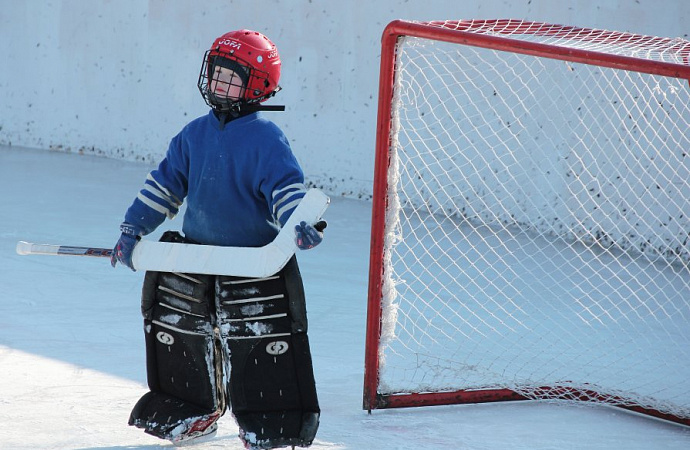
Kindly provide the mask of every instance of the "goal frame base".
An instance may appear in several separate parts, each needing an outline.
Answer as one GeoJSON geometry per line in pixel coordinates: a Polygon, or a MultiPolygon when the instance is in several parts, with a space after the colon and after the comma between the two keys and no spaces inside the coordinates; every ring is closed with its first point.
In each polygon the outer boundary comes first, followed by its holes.
{"type": "MultiPolygon", "coordinates": [[[[369,404],[366,400],[362,408],[370,412],[376,409],[405,408],[474,404],[523,401],[538,401],[542,399],[531,399],[509,389],[494,389],[492,390],[461,390],[445,392],[438,392],[403,394],[384,394],[376,393],[374,397],[374,404],[369,404]]],[[[690,427],[690,419],[683,419],[651,409],[633,405],[624,406],[608,404],[596,400],[603,400],[602,396],[593,391],[582,391],[567,387],[541,387],[539,390],[549,394],[548,400],[560,400],[564,401],[588,403],[598,406],[611,407],[632,413],[644,415],[690,427]]]]}

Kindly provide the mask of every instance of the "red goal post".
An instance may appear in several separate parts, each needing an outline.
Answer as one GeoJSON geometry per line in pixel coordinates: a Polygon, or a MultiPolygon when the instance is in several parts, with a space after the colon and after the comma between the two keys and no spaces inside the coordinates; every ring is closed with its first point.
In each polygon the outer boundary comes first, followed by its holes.
{"type": "Polygon", "coordinates": [[[684,153],[690,149],[689,41],[517,20],[475,20],[420,22],[395,20],[385,28],[382,41],[374,182],[363,408],[368,409],[531,399],[575,400],[612,405],[690,426],[690,389],[680,373],[690,373],[690,244],[690,194],[690,166],[684,153]],[[561,347],[567,363],[538,347],[552,338],[557,344],[573,339],[577,345],[561,347]],[[663,355],[647,359],[650,350],[664,344],[663,355]],[[611,342],[610,357],[593,350],[611,342]],[[543,258],[560,267],[531,267],[543,258]],[[673,386],[644,387],[665,381],[673,386]],[[383,379],[386,370],[400,378],[383,379]],[[621,189],[611,187],[620,179],[621,189]]]}

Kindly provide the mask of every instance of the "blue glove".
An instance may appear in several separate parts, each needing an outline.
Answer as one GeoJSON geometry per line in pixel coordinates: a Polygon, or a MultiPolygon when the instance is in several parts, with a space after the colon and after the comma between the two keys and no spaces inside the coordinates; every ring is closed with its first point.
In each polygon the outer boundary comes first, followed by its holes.
{"type": "Polygon", "coordinates": [[[116,244],[111,257],[111,264],[114,268],[118,261],[132,270],[135,271],[132,262],[132,253],[142,234],[142,229],[134,225],[124,223],[119,227],[122,233],[117,243],[116,244]]]}
{"type": "Polygon", "coordinates": [[[323,235],[322,231],[326,228],[327,224],[324,220],[318,222],[313,226],[303,221],[295,227],[296,237],[296,243],[299,249],[304,250],[311,249],[323,241],[323,235]]]}

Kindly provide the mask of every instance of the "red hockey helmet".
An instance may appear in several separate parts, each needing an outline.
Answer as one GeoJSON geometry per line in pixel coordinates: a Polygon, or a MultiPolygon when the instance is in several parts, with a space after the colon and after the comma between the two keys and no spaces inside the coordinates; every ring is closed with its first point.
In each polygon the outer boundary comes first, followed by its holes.
{"type": "Polygon", "coordinates": [[[259,32],[244,29],[229,32],[216,39],[211,48],[205,53],[198,81],[198,87],[207,104],[219,110],[228,110],[243,103],[260,103],[275,95],[280,89],[279,83],[281,68],[281,60],[275,44],[259,32]],[[234,99],[216,95],[211,88],[214,81],[215,70],[218,66],[232,69],[236,73],[243,84],[243,89],[239,99],[234,99]]]}

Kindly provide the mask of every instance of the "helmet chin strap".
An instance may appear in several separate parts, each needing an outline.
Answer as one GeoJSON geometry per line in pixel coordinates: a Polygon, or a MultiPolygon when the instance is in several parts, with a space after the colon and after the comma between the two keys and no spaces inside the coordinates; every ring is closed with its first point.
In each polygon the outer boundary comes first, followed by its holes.
{"type": "Polygon", "coordinates": [[[241,111],[249,111],[253,112],[258,111],[285,111],[285,105],[274,105],[252,104],[247,104],[242,106],[241,111]]]}
{"type": "Polygon", "coordinates": [[[285,105],[265,105],[258,103],[240,103],[232,105],[228,108],[224,108],[220,105],[214,106],[214,110],[219,114],[225,114],[229,115],[233,118],[235,118],[251,113],[259,111],[285,111],[285,105]]]}
{"type": "Polygon", "coordinates": [[[237,118],[259,111],[285,111],[285,105],[265,105],[258,103],[253,104],[241,103],[240,104],[234,105],[231,108],[223,110],[223,109],[214,107],[215,116],[219,119],[219,126],[220,130],[224,129],[225,125],[229,122],[237,118]]]}

